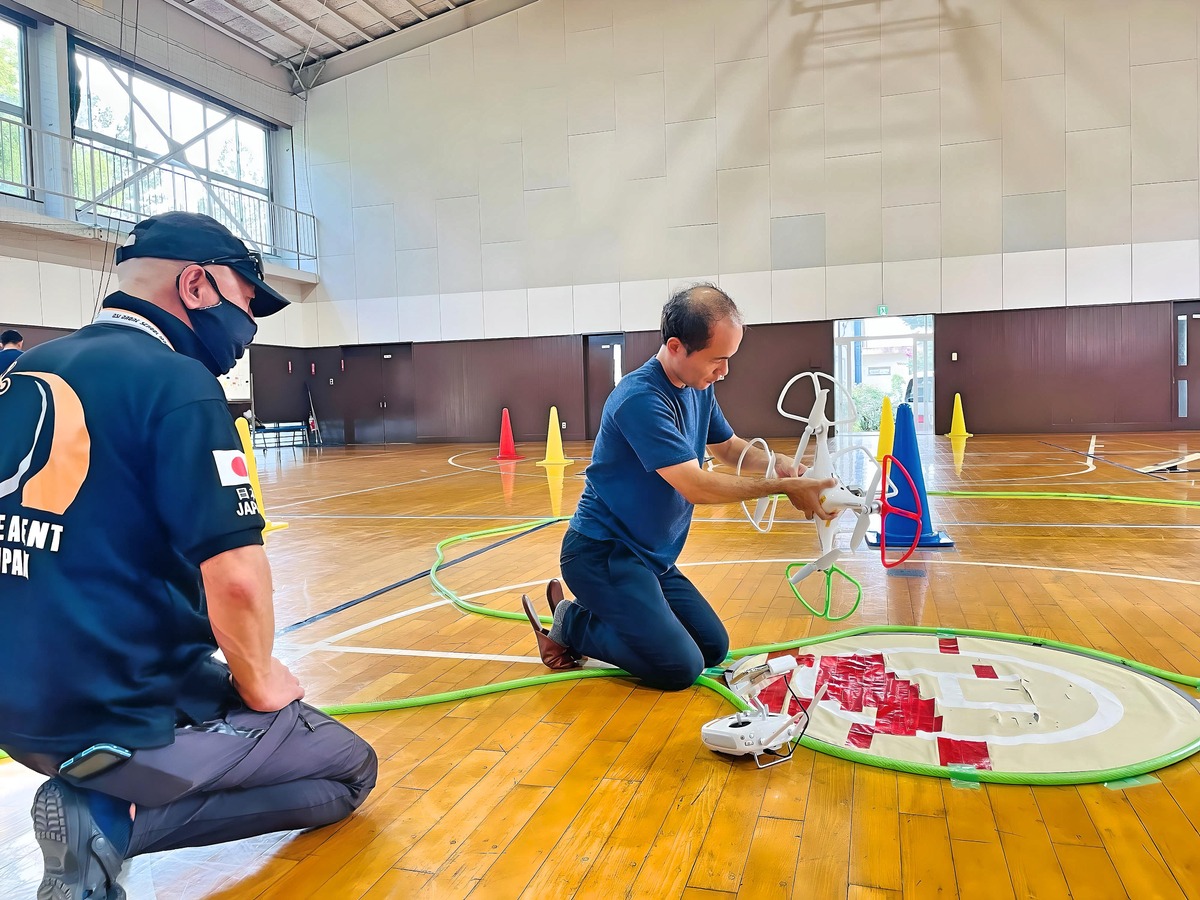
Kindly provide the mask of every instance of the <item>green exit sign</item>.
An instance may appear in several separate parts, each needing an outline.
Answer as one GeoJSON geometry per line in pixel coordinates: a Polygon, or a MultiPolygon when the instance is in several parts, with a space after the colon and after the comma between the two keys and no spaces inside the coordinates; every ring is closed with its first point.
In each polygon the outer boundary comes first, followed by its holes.
{"type": "Polygon", "coordinates": [[[888,306],[880,304],[877,308],[877,314],[880,316],[886,316],[888,313],[888,306]]]}

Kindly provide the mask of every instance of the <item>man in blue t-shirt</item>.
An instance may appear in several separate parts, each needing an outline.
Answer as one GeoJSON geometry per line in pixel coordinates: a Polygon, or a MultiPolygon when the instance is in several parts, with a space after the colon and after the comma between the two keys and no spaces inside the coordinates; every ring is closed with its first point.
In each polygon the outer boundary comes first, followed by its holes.
{"type": "MultiPolygon", "coordinates": [[[[777,478],[745,477],[704,469],[706,445],[718,461],[734,466],[748,443],[733,433],[716,401],[713,385],[724,377],[743,337],[742,316],[730,297],[714,285],[701,284],[676,293],[662,310],[662,346],[655,357],[622,379],[605,404],[584,491],[562,544],[560,565],[567,584],[576,596],[573,602],[564,601],[557,580],[547,590],[555,620],[548,632],[542,629],[528,598],[522,598],[545,663],[554,670],[576,667],[583,656],[615,664],[653,687],[677,691],[693,684],[704,668],[722,663],[728,652],[728,634],[714,610],[675,564],[689,531],[694,504],[735,502],[783,493],[806,515],[831,518],[820,506],[820,493],[835,482],[798,477],[789,459],[776,458],[777,478]]],[[[747,452],[743,466],[763,473],[768,465],[767,454],[756,447],[747,452]]]]}
{"type": "Polygon", "coordinates": [[[218,376],[229,371],[256,333],[255,319],[283,310],[288,301],[263,281],[262,260],[215,219],[194,213],[170,212],[139,222],[115,256],[120,289],[106,298],[94,322],[63,338],[35,346],[0,377],[0,579],[0,747],[21,764],[51,777],[37,790],[31,816],[45,866],[38,898],[123,898],[117,879],[123,860],[139,854],[329,824],[357,809],[375,784],[377,760],[368,743],[302,700],[304,688],[272,651],[275,630],[270,567],[261,543],[264,523],[218,376]]]}

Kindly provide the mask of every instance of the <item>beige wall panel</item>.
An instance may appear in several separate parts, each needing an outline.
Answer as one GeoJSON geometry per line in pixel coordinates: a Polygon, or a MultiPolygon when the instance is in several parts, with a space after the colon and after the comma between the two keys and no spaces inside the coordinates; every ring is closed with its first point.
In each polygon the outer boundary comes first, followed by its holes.
{"type": "Polygon", "coordinates": [[[717,0],[713,7],[716,41],[716,63],[767,57],[767,0],[717,0]]]}
{"type": "MultiPolygon", "coordinates": [[[[1002,123],[1001,32],[999,24],[943,30],[941,37],[941,54],[942,144],[950,144],[1000,139],[1002,123]]],[[[943,11],[943,24],[947,15],[943,11]]]]}
{"type": "Polygon", "coordinates": [[[765,58],[719,63],[716,67],[717,166],[721,169],[763,165],[769,163],[769,122],[767,104],[767,62],[765,58]]]}
{"type": "Polygon", "coordinates": [[[440,294],[427,297],[398,297],[397,305],[400,340],[418,342],[441,340],[440,305],[440,294]]]}
{"type": "Polygon", "coordinates": [[[393,128],[387,117],[380,115],[380,101],[387,109],[388,101],[388,69],[378,65],[347,76],[347,124],[349,139],[352,182],[352,206],[363,206],[377,204],[381,197],[388,197],[397,179],[396,170],[389,145],[393,128]]]}
{"type": "Polygon", "coordinates": [[[826,160],[827,209],[826,213],[827,235],[826,258],[829,266],[876,262],[882,261],[881,159],[879,153],[826,160]]]}
{"type": "Polygon", "coordinates": [[[525,89],[554,87],[566,83],[564,0],[540,0],[516,11],[518,30],[519,59],[522,84],[525,89]]]}
{"type": "Polygon", "coordinates": [[[772,314],[770,271],[722,274],[718,285],[733,298],[744,317],[745,324],[749,325],[770,323],[772,314]]]}
{"type": "Polygon", "coordinates": [[[636,75],[664,71],[664,36],[665,8],[661,0],[649,3],[644,0],[613,0],[614,63],[617,74],[636,75]]]}
{"type": "Polygon", "coordinates": [[[486,291],[482,293],[484,334],[484,338],[522,337],[528,335],[528,310],[527,289],[496,291],[486,291]]]}
{"type": "Polygon", "coordinates": [[[884,207],[938,202],[940,198],[940,147],[939,143],[940,101],[937,91],[885,96],[881,103],[882,130],[883,202],[884,207]]]}
{"type": "Polygon", "coordinates": [[[1060,75],[1028,78],[1004,83],[1003,154],[1003,191],[1005,195],[1039,193],[1065,190],[1064,78],[1060,75]]]}
{"type": "Polygon", "coordinates": [[[317,303],[317,331],[319,346],[329,346],[359,343],[357,315],[357,300],[332,300],[317,303]]]}
{"type": "Polygon", "coordinates": [[[882,221],[883,235],[883,261],[888,262],[919,259],[933,259],[941,256],[941,216],[940,203],[884,208],[882,221]]]}
{"type": "Polygon", "coordinates": [[[1185,181],[1134,185],[1132,191],[1133,228],[1133,242],[1138,243],[1191,240],[1200,238],[1200,199],[1196,181],[1185,181]]]}
{"type": "Polygon", "coordinates": [[[620,243],[621,250],[619,280],[644,280],[665,277],[663,270],[667,247],[666,200],[667,186],[665,177],[626,182],[620,187],[622,197],[620,243]]]}
{"type": "Polygon", "coordinates": [[[529,90],[523,94],[522,117],[524,184],[526,191],[566,186],[569,182],[566,87],[552,87],[529,90]]]}
{"type": "Polygon", "coordinates": [[[472,28],[471,33],[473,43],[476,80],[478,131],[498,143],[504,143],[521,140],[521,116],[515,112],[519,106],[522,87],[518,16],[508,15],[493,19],[472,28]]]}
{"type": "Polygon", "coordinates": [[[1000,23],[1002,16],[1002,0],[941,0],[941,28],[945,30],[1000,23]]]}
{"type": "Polygon", "coordinates": [[[1007,196],[1003,198],[1003,248],[1006,253],[1065,248],[1065,191],[1043,193],[1007,196]]]}
{"type": "Polygon", "coordinates": [[[826,310],[824,318],[859,318],[877,315],[877,306],[883,302],[883,263],[831,266],[826,268],[826,310]]]}
{"type": "MultiPolygon", "coordinates": [[[[651,331],[658,330],[661,319],[661,310],[669,296],[667,278],[627,282],[620,282],[620,329],[624,331],[651,331]]],[[[627,360],[626,371],[640,365],[642,361],[627,360]]]]}
{"type": "Polygon", "coordinates": [[[569,187],[525,191],[525,206],[529,238],[525,242],[525,267],[530,287],[546,287],[572,283],[572,261],[575,250],[573,223],[574,201],[569,187]]]}
{"type": "Polygon", "coordinates": [[[525,230],[522,145],[517,143],[481,147],[478,176],[481,236],[482,242],[515,241],[525,238],[525,230]]]}
{"type": "Polygon", "coordinates": [[[1150,302],[1166,300],[1191,299],[1200,296],[1200,245],[1195,241],[1133,244],[1133,301],[1138,302],[1150,302]]]}
{"type": "Polygon", "coordinates": [[[1066,237],[1068,247],[1116,245],[1130,243],[1132,231],[1130,170],[1131,161],[1130,129],[1124,127],[1069,133],[1066,138],[1067,156],[1066,237]]]}
{"type": "Polygon", "coordinates": [[[574,333],[572,289],[569,285],[545,288],[530,288],[528,292],[529,332],[530,336],[574,333]]]}
{"type": "Polygon", "coordinates": [[[395,262],[395,242],[393,208],[389,205],[354,208],[354,231],[356,270],[356,297],[361,298],[393,297],[397,295],[397,276],[395,262]]]}
{"type": "Polygon", "coordinates": [[[313,213],[316,218],[318,245],[321,255],[338,255],[353,252],[353,220],[351,202],[351,167],[349,161],[311,167],[307,174],[311,184],[310,197],[313,213]]]}
{"type": "Polygon", "coordinates": [[[942,256],[990,255],[1002,250],[1001,145],[999,141],[982,142],[942,147],[942,256]]]}
{"type": "Polygon", "coordinates": [[[1197,65],[1195,61],[1182,61],[1132,67],[1132,167],[1134,184],[1197,179],[1198,174],[1197,133],[1197,65]]]}
{"type": "Polygon", "coordinates": [[[717,223],[716,119],[706,119],[665,125],[666,146],[667,212],[667,225],[674,226],[713,224],[717,223]]]}
{"type": "Polygon", "coordinates": [[[566,39],[568,55],[572,60],[568,76],[568,134],[576,134],[613,130],[616,126],[615,84],[613,70],[613,32],[611,28],[599,28],[581,32],[568,32],[566,39]]]}
{"type": "Polygon", "coordinates": [[[1003,268],[1004,276],[1004,293],[1003,308],[1007,309],[1064,306],[1066,293],[1065,249],[1004,254],[1003,268]]]}
{"type": "Polygon", "coordinates": [[[661,72],[641,75],[623,76],[618,80],[616,92],[617,120],[617,150],[624,179],[637,179],[665,176],[665,134],[663,76],[661,72]]]}
{"type": "Polygon", "coordinates": [[[718,225],[710,225],[670,227],[667,230],[666,247],[666,270],[669,278],[700,278],[705,273],[716,272],[719,267],[718,242],[718,225]]]}
{"type": "Polygon", "coordinates": [[[1066,62],[1066,129],[1070,131],[1128,125],[1130,112],[1129,27],[1129,7],[1125,0],[1074,0],[1068,5],[1065,22],[1066,62]]]}
{"type": "Polygon", "coordinates": [[[482,291],[444,294],[440,294],[441,340],[469,340],[485,338],[483,299],[482,291]]]}
{"type": "Polygon", "coordinates": [[[830,47],[862,42],[878,41],[880,37],[880,3],[842,3],[836,2],[824,4],[822,28],[824,35],[826,48],[830,47]]]}
{"type": "Polygon", "coordinates": [[[395,251],[395,264],[397,276],[397,287],[396,294],[400,296],[414,296],[436,294],[441,292],[439,280],[438,253],[436,249],[395,251]]]}
{"type": "Polygon", "coordinates": [[[771,275],[772,322],[813,321],[823,319],[825,314],[825,268],[774,270],[771,275]]]}
{"type": "Polygon", "coordinates": [[[439,282],[442,294],[482,291],[482,266],[479,201],[478,197],[465,197],[437,201],[439,282]]]}
{"type": "Polygon", "coordinates": [[[1123,245],[1068,248],[1066,261],[1067,284],[1066,305],[1078,305],[1128,303],[1131,295],[1132,261],[1132,247],[1128,244],[1123,245]]]}
{"type": "Polygon", "coordinates": [[[775,270],[823,267],[826,262],[826,217],[822,214],[776,218],[771,218],[771,268],[775,270]]]}
{"type": "MultiPolygon", "coordinates": [[[[612,26],[614,17],[613,6],[615,0],[570,0],[564,7],[565,28],[568,33],[588,30],[612,26]]],[[[513,18],[510,16],[502,18],[513,18]]]]}
{"type": "Polygon", "coordinates": [[[883,263],[883,301],[888,307],[889,316],[937,313],[941,311],[941,281],[940,260],[935,258],[887,262],[883,263]]]}
{"type": "Polygon", "coordinates": [[[591,134],[571,136],[569,140],[570,170],[575,223],[585,230],[600,227],[615,230],[620,224],[620,161],[617,157],[616,132],[601,132],[591,134]]]}
{"type": "Polygon", "coordinates": [[[394,204],[395,216],[395,245],[397,250],[433,248],[437,246],[437,226],[436,203],[431,196],[417,193],[413,190],[396,195],[394,204]]]}
{"type": "Polygon", "coordinates": [[[715,84],[715,47],[714,0],[666,0],[666,29],[671,38],[664,46],[664,80],[666,121],[673,122],[716,117],[715,84]]]}
{"type": "Polygon", "coordinates": [[[1038,76],[1063,74],[1065,70],[1064,49],[1064,14],[1065,0],[1004,0],[1002,14],[1003,79],[1018,79],[1038,76]]]}
{"type": "Polygon", "coordinates": [[[719,270],[721,274],[734,272],[767,271],[770,267],[770,226],[769,171],[767,166],[722,170],[717,173],[718,180],[719,270]]]}
{"type": "Polygon", "coordinates": [[[879,41],[827,48],[824,55],[825,75],[825,153],[828,158],[879,152],[881,144],[879,41]]]}
{"type": "Polygon", "coordinates": [[[823,103],[824,98],[822,16],[815,8],[799,6],[791,0],[768,0],[768,36],[769,106],[771,110],[823,103]]]}
{"type": "Polygon", "coordinates": [[[346,92],[348,79],[338,79],[330,83],[318,86],[310,92],[304,133],[307,155],[312,165],[340,162],[348,162],[350,158],[346,92]]]}
{"type": "Polygon", "coordinates": [[[1197,55],[1197,6],[1194,0],[1133,0],[1130,17],[1130,61],[1133,66],[1172,61],[1195,59],[1197,55]]]}
{"type": "Polygon", "coordinates": [[[811,106],[782,110],[773,110],[770,114],[770,182],[771,216],[801,215],[825,212],[824,106],[811,106]]]}
{"type": "MultiPolygon", "coordinates": [[[[525,249],[523,241],[488,243],[482,244],[483,287],[485,291],[507,290],[521,288],[528,284],[525,265],[525,249]]],[[[439,289],[429,293],[439,293],[439,289]]]]}
{"type": "Polygon", "coordinates": [[[924,91],[934,91],[940,89],[940,61],[939,0],[891,0],[882,6],[881,53],[881,87],[885,95],[924,91]]]}
{"type": "Polygon", "coordinates": [[[1002,254],[994,254],[956,257],[944,257],[941,261],[942,291],[941,296],[942,312],[955,312],[997,309],[1001,308],[1003,297],[1003,283],[1002,254]]]}
{"type": "Polygon", "coordinates": [[[607,332],[621,329],[620,286],[617,282],[595,284],[575,285],[573,289],[574,328],[581,334],[607,332]]]}
{"type": "Polygon", "coordinates": [[[366,341],[370,343],[396,342],[400,340],[398,309],[398,301],[396,297],[378,297],[380,298],[360,299],[357,304],[358,333],[366,341]]]}

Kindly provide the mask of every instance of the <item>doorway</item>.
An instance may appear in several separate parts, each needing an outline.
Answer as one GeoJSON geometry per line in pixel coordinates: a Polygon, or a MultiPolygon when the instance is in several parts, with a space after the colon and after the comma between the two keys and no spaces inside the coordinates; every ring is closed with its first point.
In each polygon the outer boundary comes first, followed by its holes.
{"type": "Polygon", "coordinates": [[[416,440],[415,393],[411,344],[348,346],[343,349],[343,388],[345,425],[345,442],[349,444],[409,443],[416,440]]]}
{"type": "Polygon", "coordinates": [[[1175,360],[1173,370],[1174,397],[1171,404],[1176,424],[1181,428],[1194,429],[1200,426],[1200,301],[1174,303],[1175,323],[1175,360]]]}
{"type": "MultiPolygon", "coordinates": [[[[933,315],[922,315],[845,320],[836,320],[834,334],[834,378],[850,388],[857,415],[857,432],[878,432],[883,398],[889,396],[894,410],[899,403],[908,402],[912,407],[918,433],[932,433],[934,424],[933,315]]],[[[836,396],[837,418],[844,419],[850,416],[845,396],[836,396]]]]}
{"type": "Polygon", "coordinates": [[[594,440],[599,430],[604,403],[622,377],[625,336],[621,333],[590,335],[585,336],[586,435],[588,440],[594,440]]]}

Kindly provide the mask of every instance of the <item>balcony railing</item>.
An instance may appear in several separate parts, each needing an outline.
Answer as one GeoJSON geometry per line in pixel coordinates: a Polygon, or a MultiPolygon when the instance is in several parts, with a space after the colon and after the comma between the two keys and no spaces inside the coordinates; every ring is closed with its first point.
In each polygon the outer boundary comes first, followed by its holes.
{"type": "Polygon", "coordinates": [[[114,149],[32,128],[0,115],[0,193],[26,200],[45,214],[104,229],[131,225],[146,217],[175,209],[209,214],[264,255],[298,267],[317,258],[316,225],[313,215],[272,202],[265,195],[215,180],[204,180],[183,162],[151,163],[114,149]]]}

